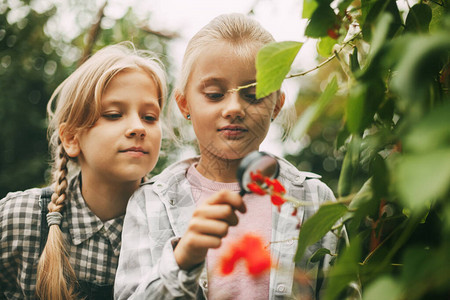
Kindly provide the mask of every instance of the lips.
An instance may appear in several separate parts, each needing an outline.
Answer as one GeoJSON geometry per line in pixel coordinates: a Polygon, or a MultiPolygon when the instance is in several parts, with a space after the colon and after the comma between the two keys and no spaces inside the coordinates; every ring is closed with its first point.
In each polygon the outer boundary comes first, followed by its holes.
{"type": "Polygon", "coordinates": [[[221,132],[221,133],[226,139],[233,140],[237,140],[243,137],[244,135],[248,130],[245,128],[241,126],[237,125],[229,125],[222,127],[216,131],[221,132]]]}
{"type": "Polygon", "coordinates": [[[121,152],[129,152],[134,153],[132,152],[147,154],[149,153],[146,151],[144,151],[144,149],[140,147],[132,147],[122,150],[118,151],[121,152]]]}
{"type": "Polygon", "coordinates": [[[245,132],[249,131],[245,128],[241,126],[237,125],[228,125],[223,127],[222,127],[217,130],[220,131],[227,131],[234,132],[232,131],[239,132],[245,132]]]}

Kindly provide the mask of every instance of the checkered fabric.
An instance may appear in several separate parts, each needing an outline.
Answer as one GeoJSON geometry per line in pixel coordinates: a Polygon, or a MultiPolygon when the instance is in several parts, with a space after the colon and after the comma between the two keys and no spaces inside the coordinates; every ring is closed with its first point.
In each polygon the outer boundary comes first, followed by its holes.
{"type": "MultiPolygon", "coordinates": [[[[0,299],[33,299],[35,294],[37,267],[39,255],[40,231],[40,212],[39,201],[41,189],[34,188],[23,192],[10,193],[0,201],[0,299]]],[[[67,242],[70,255],[70,260],[78,280],[82,280],[100,285],[110,285],[114,283],[115,275],[121,243],[121,236],[123,220],[123,216],[103,222],[89,209],[82,197],[80,189],[80,174],[70,180],[67,194],[68,200],[63,213],[63,221],[61,225],[61,229],[67,242]]]]}

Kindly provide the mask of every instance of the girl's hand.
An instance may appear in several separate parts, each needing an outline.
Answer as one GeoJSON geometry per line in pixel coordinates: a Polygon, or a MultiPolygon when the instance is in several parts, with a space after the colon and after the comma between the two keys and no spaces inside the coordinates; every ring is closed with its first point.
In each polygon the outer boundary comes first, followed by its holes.
{"type": "Polygon", "coordinates": [[[207,200],[194,211],[193,216],[189,224],[186,232],[179,242],[174,251],[175,258],[180,268],[184,270],[190,270],[196,265],[204,261],[209,248],[216,248],[220,247],[222,238],[227,235],[229,226],[235,226],[238,222],[238,218],[235,211],[237,210],[245,214],[246,208],[241,196],[230,191],[223,190],[215,194],[207,200]]]}

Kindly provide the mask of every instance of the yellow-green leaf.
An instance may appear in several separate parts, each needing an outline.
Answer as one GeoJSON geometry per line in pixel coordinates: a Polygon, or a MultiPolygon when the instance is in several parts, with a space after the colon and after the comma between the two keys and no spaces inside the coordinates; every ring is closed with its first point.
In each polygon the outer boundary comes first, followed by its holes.
{"type": "Polygon", "coordinates": [[[256,80],[257,78],[256,95],[257,98],[262,98],[280,89],[282,83],[289,71],[293,62],[303,43],[291,41],[287,41],[285,42],[271,43],[262,48],[258,53],[256,61],[256,67],[257,71],[256,80]]]}

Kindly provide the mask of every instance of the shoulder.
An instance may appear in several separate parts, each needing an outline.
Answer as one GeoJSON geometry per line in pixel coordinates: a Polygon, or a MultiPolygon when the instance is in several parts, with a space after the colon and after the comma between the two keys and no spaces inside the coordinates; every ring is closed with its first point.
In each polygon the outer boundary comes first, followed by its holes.
{"type": "Polygon", "coordinates": [[[142,184],[135,194],[140,194],[152,191],[159,192],[163,192],[169,190],[177,189],[181,186],[187,181],[186,176],[188,170],[191,165],[198,162],[199,158],[198,157],[194,157],[174,163],[166,168],[159,174],[151,178],[146,182],[142,184]]]}
{"type": "Polygon", "coordinates": [[[150,180],[143,184],[144,186],[150,184],[152,184],[156,182],[160,182],[177,179],[177,178],[181,177],[185,177],[187,171],[191,165],[198,162],[199,161],[199,157],[193,157],[180,161],[176,162],[172,164],[166,168],[159,174],[151,178],[150,179],[150,180]]]}
{"type": "Polygon", "coordinates": [[[185,195],[190,189],[186,176],[187,171],[192,164],[197,163],[200,158],[196,157],[191,158],[174,163],[166,168],[159,174],[151,178],[147,181],[141,184],[140,188],[136,190],[130,199],[130,202],[142,208],[145,208],[147,202],[157,199],[170,201],[173,200],[181,195],[185,195]],[[170,193],[170,199],[165,199],[166,197],[170,193]]]}
{"type": "Polygon", "coordinates": [[[286,160],[282,158],[277,157],[280,164],[280,177],[283,181],[296,186],[303,187],[308,194],[314,194],[320,202],[329,201],[334,201],[335,197],[332,191],[325,183],[320,180],[321,176],[317,174],[310,172],[299,171],[296,167],[286,160]]]}
{"type": "Polygon", "coordinates": [[[298,183],[303,184],[305,180],[310,180],[315,179],[320,182],[321,175],[316,174],[311,172],[307,172],[298,170],[297,168],[285,159],[280,157],[277,157],[280,167],[280,177],[284,178],[287,180],[298,183]]]}
{"type": "Polygon", "coordinates": [[[0,200],[0,237],[2,242],[22,241],[26,241],[30,242],[29,237],[37,235],[40,227],[40,210],[39,201],[41,189],[35,188],[24,191],[9,193],[6,197],[0,200]]]}
{"type": "Polygon", "coordinates": [[[37,188],[33,188],[28,190],[8,193],[6,197],[0,200],[0,213],[3,217],[11,215],[17,217],[25,215],[32,214],[36,211],[40,214],[39,204],[39,200],[41,193],[41,189],[37,188]]]}

